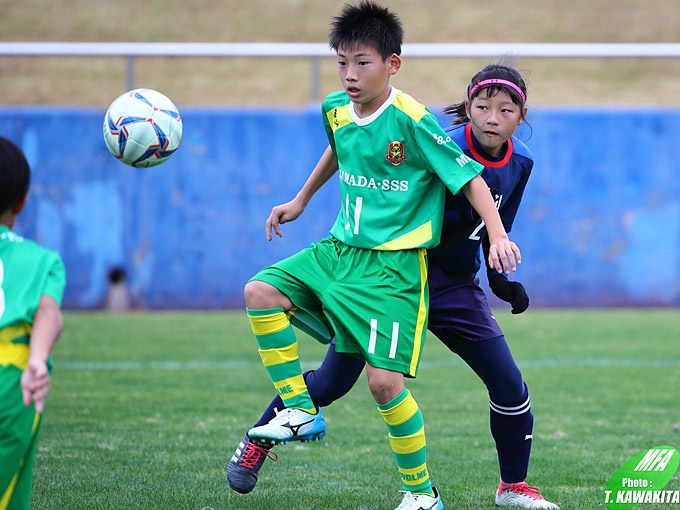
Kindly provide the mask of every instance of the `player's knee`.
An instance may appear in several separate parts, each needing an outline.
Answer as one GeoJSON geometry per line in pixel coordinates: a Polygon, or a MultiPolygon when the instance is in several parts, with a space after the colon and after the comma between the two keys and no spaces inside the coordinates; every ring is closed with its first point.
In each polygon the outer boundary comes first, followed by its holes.
{"type": "Polygon", "coordinates": [[[387,403],[398,395],[404,388],[403,378],[402,374],[385,370],[374,370],[367,370],[368,385],[372,395],[376,402],[381,403],[387,403]]]}
{"type": "Polygon", "coordinates": [[[277,289],[268,283],[256,280],[252,280],[247,283],[244,288],[244,295],[246,307],[250,309],[263,309],[280,307],[287,311],[292,305],[289,299],[277,289]]]}
{"type": "Polygon", "coordinates": [[[500,377],[495,379],[493,384],[488,387],[490,399],[494,402],[516,402],[521,400],[525,400],[529,398],[529,391],[520,374],[519,378],[515,376],[510,376],[506,378],[500,377]]]}

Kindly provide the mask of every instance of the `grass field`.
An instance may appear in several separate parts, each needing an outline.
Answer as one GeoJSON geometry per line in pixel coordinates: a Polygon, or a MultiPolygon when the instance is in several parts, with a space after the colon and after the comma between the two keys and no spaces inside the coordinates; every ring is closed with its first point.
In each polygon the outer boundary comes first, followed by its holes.
{"type": "MultiPolygon", "coordinates": [[[[189,509],[314,510],[392,509],[398,505],[400,484],[382,420],[373,405],[364,376],[345,398],[324,410],[329,429],[325,441],[278,447],[279,461],[264,464],[256,490],[245,496],[230,491],[223,470],[244,432],[254,423],[272,395],[272,387],[260,362],[244,311],[227,312],[164,312],[115,315],[71,312],[65,314],[65,330],[54,352],[55,369],[36,466],[33,507],[37,509],[189,509]]],[[[680,386],[679,310],[531,310],[518,317],[500,309],[497,315],[530,388],[535,419],[534,444],[528,482],[540,486],[547,497],[565,509],[603,509],[602,494],[609,477],[632,456],[656,445],[680,445],[678,390],[680,386]]],[[[495,450],[488,429],[488,400],[484,388],[468,368],[432,337],[427,344],[419,378],[408,382],[426,418],[429,466],[447,509],[491,509],[498,476],[495,450]]],[[[308,337],[301,337],[301,357],[304,369],[317,366],[326,350],[308,337]]],[[[678,473],[666,488],[680,490],[678,473]]],[[[678,509],[678,505],[656,505],[648,507],[678,509]]]]}

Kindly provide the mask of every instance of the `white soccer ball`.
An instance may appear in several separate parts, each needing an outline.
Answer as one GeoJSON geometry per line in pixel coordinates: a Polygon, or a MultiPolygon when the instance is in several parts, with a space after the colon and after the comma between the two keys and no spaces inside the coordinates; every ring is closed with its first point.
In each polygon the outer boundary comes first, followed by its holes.
{"type": "Polygon", "coordinates": [[[156,90],[140,88],[126,92],[113,101],[106,113],[103,124],[103,134],[106,145],[111,154],[124,163],[134,167],[149,167],[157,165],[169,159],[179,147],[183,132],[182,119],[176,106],[169,98],[156,90]]]}

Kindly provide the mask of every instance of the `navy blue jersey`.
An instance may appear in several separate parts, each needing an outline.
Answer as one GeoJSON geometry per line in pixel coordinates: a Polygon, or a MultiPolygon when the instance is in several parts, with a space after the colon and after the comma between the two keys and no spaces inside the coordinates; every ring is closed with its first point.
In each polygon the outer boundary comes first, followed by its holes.
{"type": "MultiPolygon", "coordinates": [[[[510,232],[529,177],[533,166],[533,157],[528,147],[514,135],[508,140],[506,153],[501,158],[492,158],[486,154],[474,137],[471,125],[468,123],[447,128],[447,133],[466,155],[484,165],[484,169],[481,175],[488,185],[498,208],[500,217],[506,232],[510,232]]],[[[447,273],[455,275],[477,273],[481,265],[480,245],[486,234],[485,226],[462,192],[454,195],[447,191],[442,235],[440,245],[428,251],[429,263],[439,266],[447,273]]]]}

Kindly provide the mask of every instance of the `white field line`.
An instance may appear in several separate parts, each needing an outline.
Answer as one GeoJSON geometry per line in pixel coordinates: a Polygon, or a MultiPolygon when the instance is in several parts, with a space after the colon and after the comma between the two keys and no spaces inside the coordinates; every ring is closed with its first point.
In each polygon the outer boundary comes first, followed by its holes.
{"type": "MultiPolygon", "coordinates": [[[[131,370],[162,369],[173,370],[222,368],[227,369],[249,369],[262,367],[260,362],[244,360],[206,361],[198,360],[176,361],[110,361],[106,362],[88,361],[79,362],[75,361],[60,362],[56,359],[54,367],[58,370],[131,370]]],[[[671,367],[680,368],[680,359],[653,360],[609,359],[564,359],[562,360],[516,360],[519,368],[667,368],[671,367]]],[[[459,359],[452,357],[451,359],[432,361],[425,360],[420,364],[420,368],[459,367],[466,367],[465,363],[459,359]]],[[[303,361],[302,366],[304,370],[317,368],[321,364],[321,360],[315,361],[303,361]]]]}

